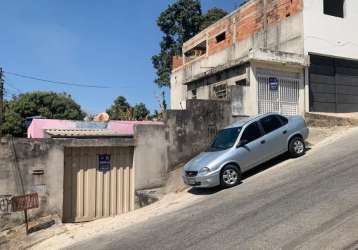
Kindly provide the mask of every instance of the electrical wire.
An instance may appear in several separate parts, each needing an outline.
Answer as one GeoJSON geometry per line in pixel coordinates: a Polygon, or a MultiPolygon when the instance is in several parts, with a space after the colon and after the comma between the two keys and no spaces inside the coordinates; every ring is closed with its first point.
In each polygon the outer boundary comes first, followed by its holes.
{"type": "Polygon", "coordinates": [[[36,77],[28,75],[16,73],[15,72],[3,71],[6,75],[7,74],[23,78],[39,81],[48,83],[64,85],[71,86],[79,87],[92,88],[102,88],[100,89],[111,88],[107,86],[98,85],[86,84],[82,84],[66,82],[62,81],[52,80],[41,78],[36,77]]]}
{"type": "Polygon", "coordinates": [[[16,90],[20,95],[23,91],[19,89],[19,88],[14,85],[12,81],[10,81],[9,77],[8,77],[4,75],[5,83],[9,87],[15,90],[16,90]]]}

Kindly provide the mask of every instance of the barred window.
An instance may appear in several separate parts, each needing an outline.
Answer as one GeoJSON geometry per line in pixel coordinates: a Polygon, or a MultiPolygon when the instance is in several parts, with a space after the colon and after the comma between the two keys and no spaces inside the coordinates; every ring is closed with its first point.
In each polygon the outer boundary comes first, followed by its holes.
{"type": "Polygon", "coordinates": [[[221,84],[213,87],[214,97],[218,99],[226,99],[227,97],[227,84],[221,84]]]}

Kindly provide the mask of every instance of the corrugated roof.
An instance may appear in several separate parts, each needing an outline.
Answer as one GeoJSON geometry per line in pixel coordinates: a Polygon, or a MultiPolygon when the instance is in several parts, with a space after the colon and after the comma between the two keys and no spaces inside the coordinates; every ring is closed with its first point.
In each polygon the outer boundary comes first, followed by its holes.
{"type": "Polygon", "coordinates": [[[112,130],[106,129],[46,129],[45,131],[50,137],[57,138],[68,138],[75,137],[73,138],[84,137],[89,137],[93,138],[98,137],[132,137],[132,135],[130,134],[125,134],[117,132],[112,130]]]}

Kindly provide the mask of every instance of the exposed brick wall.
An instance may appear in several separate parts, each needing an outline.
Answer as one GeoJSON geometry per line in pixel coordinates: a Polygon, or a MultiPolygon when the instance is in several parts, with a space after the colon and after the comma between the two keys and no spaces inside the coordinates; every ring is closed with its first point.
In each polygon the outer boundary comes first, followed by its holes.
{"type": "Polygon", "coordinates": [[[251,36],[258,31],[263,28],[263,13],[262,11],[263,5],[261,0],[257,1],[253,1],[247,5],[244,6],[235,13],[236,27],[236,37],[237,41],[240,41],[245,39],[251,36]]]}
{"type": "Polygon", "coordinates": [[[290,16],[293,16],[297,14],[302,11],[303,7],[303,1],[301,0],[270,0],[272,1],[267,1],[269,2],[267,12],[267,20],[268,24],[276,23],[290,16]]]}
{"type": "Polygon", "coordinates": [[[180,56],[173,56],[172,61],[172,70],[174,70],[182,66],[183,64],[183,58],[180,56]]]}
{"type": "Polygon", "coordinates": [[[218,52],[219,51],[229,47],[233,44],[233,28],[232,21],[234,21],[230,18],[227,18],[219,22],[211,29],[207,32],[208,34],[208,54],[211,55],[218,52]],[[224,32],[226,37],[224,41],[218,42],[217,43],[216,36],[224,32]]]}
{"type": "MultiPolygon", "coordinates": [[[[263,0],[251,0],[237,10],[230,16],[223,18],[188,41],[183,46],[183,51],[187,51],[189,50],[199,43],[207,39],[208,43],[208,54],[209,56],[233,45],[233,43],[242,41],[252,36],[264,28],[264,5],[263,0]],[[226,32],[226,40],[219,43],[216,42],[216,36],[222,32],[226,32]]],[[[267,18],[267,25],[275,24],[285,19],[298,14],[303,11],[303,0],[267,0],[266,14],[267,18]]]]}
{"type": "MultiPolygon", "coordinates": [[[[262,0],[256,0],[251,2],[244,6],[235,13],[236,23],[237,37],[236,35],[237,41],[243,40],[253,35],[264,27],[264,6],[262,0]]],[[[266,7],[267,23],[268,25],[277,23],[291,16],[293,16],[301,12],[303,8],[303,0],[267,0],[267,9],[266,7]]]]}

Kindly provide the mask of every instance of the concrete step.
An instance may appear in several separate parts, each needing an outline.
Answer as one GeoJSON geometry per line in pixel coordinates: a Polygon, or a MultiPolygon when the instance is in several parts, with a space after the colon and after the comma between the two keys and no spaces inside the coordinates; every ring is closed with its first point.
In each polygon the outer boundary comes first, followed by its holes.
{"type": "Polygon", "coordinates": [[[305,119],[308,126],[313,127],[325,127],[346,126],[351,127],[354,126],[358,126],[358,117],[355,113],[351,115],[350,114],[346,114],[320,113],[309,112],[305,114],[305,119]]]}

